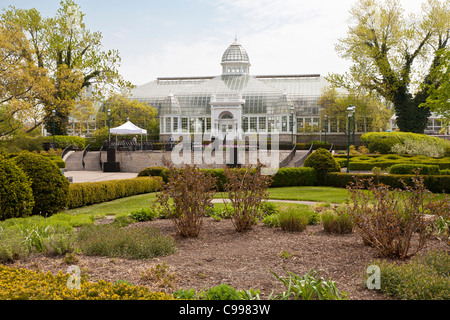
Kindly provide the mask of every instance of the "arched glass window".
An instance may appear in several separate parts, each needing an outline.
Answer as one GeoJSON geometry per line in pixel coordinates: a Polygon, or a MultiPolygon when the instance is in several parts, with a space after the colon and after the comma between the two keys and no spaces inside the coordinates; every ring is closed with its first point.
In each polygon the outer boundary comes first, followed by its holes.
{"type": "Polygon", "coordinates": [[[234,119],[234,118],[233,114],[227,111],[222,113],[221,113],[219,117],[219,119],[229,120],[234,119]]]}

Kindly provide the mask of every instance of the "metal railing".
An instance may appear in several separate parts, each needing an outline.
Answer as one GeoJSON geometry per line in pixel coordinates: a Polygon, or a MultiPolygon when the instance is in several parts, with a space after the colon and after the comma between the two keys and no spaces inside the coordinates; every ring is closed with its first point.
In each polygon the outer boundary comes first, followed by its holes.
{"type": "Polygon", "coordinates": [[[287,166],[294,158],[296,154],[296,145],[294,145],[293,148],[289,154],[284,160],[279,163],[279,168],[282,168],[287,166]]]}
{"type": "Polygon", "coordinates": [[[101,170],[103,171],[103,167],[102,156],[102,152],[105,146],[104,144],[100,149],[99,154],[99,162],[101,170]]]}
{"type": "Polygon", "coordinates": [[[119,151],[154,151],[158,150],[165,151],[171,151],[176,144],[173,142],[158,142],[146,141],[142,142],[124,141],[110,141],[112,142],[107,142],[103,145],[103,149],[113,148],[119,151]]]}
{"type": "Polygon", "coordinates": [[[312,154],[314,145],[312,143],[311,146],[309,150],[306,155],[302,157],[302,158],[295,162],[294,166],[297,167],[302,167],[304,163],[309,156],[310,155],[312,154]]]}
{"type": "Polygon", "coordinates": [[[66,147],[61,154],[61,158],[64,160],[64,158],[69,152],[73,150],[73,145],[69,145],[71,146],[66,147]]]}
{"type": "Polygon", "coordinates": [[[92,145],[88,145],[88,147],[87,145],[83,152],[82,158],[82,162],[83,170],[85,170],[85,157],[89,151],[91,146],[92,145]]]}

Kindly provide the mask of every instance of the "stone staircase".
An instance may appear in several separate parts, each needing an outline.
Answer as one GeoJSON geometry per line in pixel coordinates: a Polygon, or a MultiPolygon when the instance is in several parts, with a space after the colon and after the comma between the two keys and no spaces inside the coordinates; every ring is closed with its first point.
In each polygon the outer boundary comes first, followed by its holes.
{"type": "Polygon", "coordinates": [[[92,151],[87,153],[84,159],[85,163],[85,171],[102,171],[99,160],[100,154],[100,152],[98,151],[92,151]]]}
{"type": "Polygon", "coordinates": [[[82,161],[83,151],[74,151],[76,152],[71,152],[71,153],[65,160],[66,164],[66,168],[65,171],[83,171],[82,161]]]}
{"type": "Polygon", "coordinates": [[[84,159],[85,163],[85,167],[83,169],[82,159],[83,161],[83,151],[72,152],[65,160],[66,164],[66,171],[101,171],[99,160],[100,154],[99,152],[88,152],[84,159]]]}
{"type": "Polygon", "coordinates": [[[288,163],[286,167],[289,168],[299,167],[303,166],[303,161],[299,161],[304,157],[305,157],[308,152],[309,151],[305,151],[297,150],[295,155],[293,159],[288,163]]]}

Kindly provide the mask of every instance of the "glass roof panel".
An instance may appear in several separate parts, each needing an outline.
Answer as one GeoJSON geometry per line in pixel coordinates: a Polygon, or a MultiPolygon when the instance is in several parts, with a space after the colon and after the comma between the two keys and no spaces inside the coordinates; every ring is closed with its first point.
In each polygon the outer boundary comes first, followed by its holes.
{"type": "Polygon", "coordinates": [[[243,112],[247,114],[285,114],[290,113],[290,108],[293,104],[298,115],[308,115],[317,113],[315,109],[322,90],[328,84],[321,78],[304,78],[300,77],[294,78],[259,78],[246,75],[223,75],[215,77],[198,80],[189,80],[183,79],[166,81],[158,80],[132,90],[133,98],[146,103],[157,108],[160,115],[164,114],[179,115],[200,115],[205,116],[210,115],[211,109],[210,102],[212,94],[220,97],[241,95],[245,101],[243,112]]]}

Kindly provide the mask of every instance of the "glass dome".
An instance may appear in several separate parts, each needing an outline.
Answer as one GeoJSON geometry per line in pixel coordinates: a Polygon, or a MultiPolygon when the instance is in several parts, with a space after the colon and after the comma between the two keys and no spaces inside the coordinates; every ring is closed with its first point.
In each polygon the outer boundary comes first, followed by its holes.
{"type": "Polygon", "coordinates": [[[222,69],[222,75],[236,75],[249,74],[249,69],[251,65],[248,55],[246,51],[243,46],[238,43],[236,38],[235,42],[230,45],[224,53],[222,57],[222,63],[221,61],[222,69]]]}
{"type": "Polygon", "coordinates": [[[243,46],[241,45],[236,41],[234,43],[230,45],[226,51],[224,53],[222,59],[222,63],[227,62],[243,62],[250,63],[250,61],[247,53],[243,46]]]}

